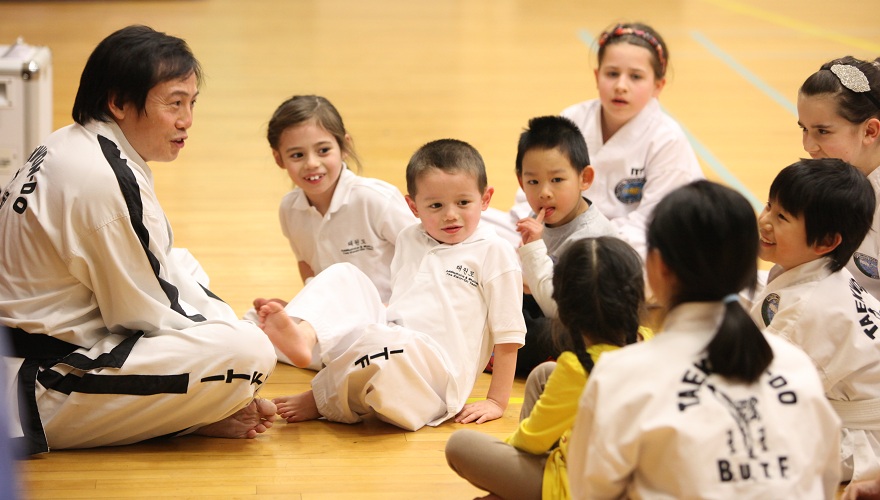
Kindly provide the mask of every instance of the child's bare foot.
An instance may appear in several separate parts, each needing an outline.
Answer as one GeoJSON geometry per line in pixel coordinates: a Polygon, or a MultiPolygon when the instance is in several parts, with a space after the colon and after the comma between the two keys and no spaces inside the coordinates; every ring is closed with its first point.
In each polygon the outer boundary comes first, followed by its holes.
{"type": "Polygon", "coordinates": [[[265,399],[258,398],[232,415],[222,420],[197,429],[193,434],[212,437],[231,438],[244,438],[251,439],[271,428],[275,419],[276,408],[275,404],[265,399]]]}
{"type": "Polygon", "coordinates": [[[287,305],[287,302],[277,298],[268,299],[260,297],[253,300],[253,306],[255,310],[259,311],[260,308],[267,303],[272,302],[276,302],[282,305],[282,307],[287,305]]]}
{"type": "Polygon", "coordinates": [[[313,392],[312,390],[292,396],[281,397],[273,399],[273,403],[277,406],[277,414],[290,423],[317,419],[321,417],[317,407],[313,392]]]}
{"type": "Polygon", "coordinates": [[[308,367],[312,360],[312,349],[317,342],[314,330],[308,322],[302,321],[298,324],[289,317],[281,304],[273,301],[268,301],[259,308],[260,327],[266,334],[277,348],[288,357],[293,364],[298,367],[308,367]]]}

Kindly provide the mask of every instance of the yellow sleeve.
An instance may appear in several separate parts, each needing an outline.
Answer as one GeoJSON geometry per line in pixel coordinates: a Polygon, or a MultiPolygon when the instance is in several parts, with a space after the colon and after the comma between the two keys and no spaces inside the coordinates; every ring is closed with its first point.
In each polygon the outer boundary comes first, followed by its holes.
{"type": "Polygon", "coordinates": [[[563,434],[572,427],[577,410],[580,395],[586,385],[587,375],[574,353],[564,352],[559,356],[556,367],[548,379],[544,391],[535,405],[529,417],[521,421],[517,430],[505,442],[523,451],[535,454],[541,454],[549,451],[563,434]]]}

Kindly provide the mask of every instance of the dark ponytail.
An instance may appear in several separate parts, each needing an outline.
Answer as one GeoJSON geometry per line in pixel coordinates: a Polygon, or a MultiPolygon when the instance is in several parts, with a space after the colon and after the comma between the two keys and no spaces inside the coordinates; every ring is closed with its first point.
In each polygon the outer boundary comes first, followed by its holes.
{"type": "Polygon", "coordinates": [[[730,188],[705,180],[700,180],[677,189],[666,196],[655,208],[647,235],[648,251],[658,251],[663,261],[676,277],[677,287],[672,297],[670,307],[689,302],[725,301],[724,317],[707,349],[708,361],[713,372],[728,378],[745,382],[755,382],[769,365],[773,358],[773,352],[763,334],[738,301],[728,297],[745,289],[753,289],[756,283],[758,242],[757,222],[753,208],[744,197],[730,188]]]}
{"type": "Polygon", "coordinates": [[[710,365],[712,371],[726,377],[747,382],[753,382],[758,379],[773,359],[773,353],[761,331],[741,305],[737,302],[728,302],[725,306],[725,312],[723,320],[707,348],[707,352],[710,365]]]}

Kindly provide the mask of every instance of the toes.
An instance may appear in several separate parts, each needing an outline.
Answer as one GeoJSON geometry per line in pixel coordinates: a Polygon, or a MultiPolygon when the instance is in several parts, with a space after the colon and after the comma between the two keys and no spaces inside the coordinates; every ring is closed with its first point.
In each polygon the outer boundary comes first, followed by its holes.
{"type": "Polygon", "coordinates": [[[256,409],[258,413],[262,416],[267,416],[274,415],[277,410],[276,404],[273,402],[266,399],[259,398],[255,400],[256,404],[256,409]]]}

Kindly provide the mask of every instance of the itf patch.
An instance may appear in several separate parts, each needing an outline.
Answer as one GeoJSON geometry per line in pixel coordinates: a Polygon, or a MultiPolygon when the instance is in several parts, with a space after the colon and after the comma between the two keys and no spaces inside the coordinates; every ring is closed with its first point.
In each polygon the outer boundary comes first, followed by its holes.
{"type": "Polygon", "coordinates": [[[768,326],[777,312],[779,307],[780,297],[777,293],[770,293],[764,300],[761,309],[761,316],[765,326],[768,326]]]}
{"type": "Polygon", "coordinates": [[[640,202],[642,198],[643,189],[646,182],[646,178],[631,178],[629,179],[624,179],[617,184],[614,191],[616,197],[621,203],[628,204],[632,204],[640,202]]]}
{"type": "Polygon", "coordinates": [[[878,263],[877,259],[868,255],[856,251],[853,256],[853,260],[855,265],[860,272],[866,276],[873,279],[880,279],[880,273],[878,273],[878,263]]]}

